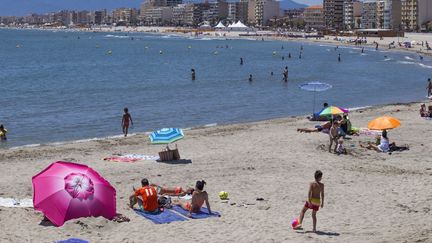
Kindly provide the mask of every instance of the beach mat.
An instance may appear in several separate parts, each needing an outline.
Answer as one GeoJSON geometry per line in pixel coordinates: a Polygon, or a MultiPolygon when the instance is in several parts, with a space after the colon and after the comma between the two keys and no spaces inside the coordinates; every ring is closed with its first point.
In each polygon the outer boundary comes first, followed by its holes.
{"type": "MultiPolygon", "coordinates": [[[[214,211],[213,210],[211,216],[208,212],[208,209],[204,207],[202,207],[200,212],[198,213],[192,213],[192,218],[195,219],[200,219],[212,217],[221,217],[220,213],[214,211]]],[[[175,206],[171,209],[185,216],[187,216],[189,212],[189,211],[184,210],[183,208],[177,205],[175,206]]]]}
{"type": "Polygon", "coordinates": [[[170,210],[166,209],[163,212],[159,213],[147,213],[140,210],[135,209],[134,211],[139,215],[151,221],[156,224],[164,224],[173,222],[178,221],[184,221],[188,219],[170,210]]]}
{"type": "Polygon", "coordinates": [[[117,162],[135,162],[141,160],[151,160],[155,161],[159,159],[159,156],[146,155],[140,154],[126,154],[124,155],[119,155],[103,158],[103,160],[117,162]]]}
{"type": "Polygon", "coordinates": [[[0,196],[0,207],[18,207],[29,208],[33,207],[33,200],[31,199],[20,199],[22,200],[11,198],[1,198],[0,196]]]}
{"type": "Polygon", "coordinates": [[[55,243],[89,243],[89,241],[76,238],[70,238],[70,239],[58,241],[55,241],[55,243]]]}

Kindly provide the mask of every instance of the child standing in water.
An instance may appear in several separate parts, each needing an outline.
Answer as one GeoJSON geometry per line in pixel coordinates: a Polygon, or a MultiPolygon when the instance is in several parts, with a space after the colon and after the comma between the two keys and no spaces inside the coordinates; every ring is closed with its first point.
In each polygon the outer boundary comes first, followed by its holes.
{"type": "Polygon", "coordinates": [[[129,121],[130,122],[132,126],[133,124],[132,118],[128,111],[128,109],[126,106],[124,109],[124,114],[122,119],[122,123],[123,133],[125,137],[127,137],[129,125],[129,121]]]}
{"type": "Polygon", "coordinates": [[[309,209],[313,210],[312,214],[313,224],[313,232],[316,232],[316,225],[317,223],[316,214],[319,209],[319,207],[323,208],[324,204],[324,185],[321,181],[323,173],[319,170],[318,169],[315,173],[314,178],[315,176],[315,181],[310,184],[308,195],[308,199],[305,204],[300,214],[299,224],[294,228],[296,229],[300,229],[302,228],[302,224],[304,217],[305,212],[309,209]]]}
{"type": "Polygon", "coordinates": [[[5,141],[7,140],[6,133],[7,133],[7,129],[4,128],[3,124],[1,124],[0,127],[0,140],[5,141]]]}

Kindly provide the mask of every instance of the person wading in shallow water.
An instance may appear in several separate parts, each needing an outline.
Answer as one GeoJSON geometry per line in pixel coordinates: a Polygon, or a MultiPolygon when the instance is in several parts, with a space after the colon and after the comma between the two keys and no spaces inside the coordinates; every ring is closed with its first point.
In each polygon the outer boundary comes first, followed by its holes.
{"type": "Polygon", "coordinates": [[[191,78],[193,82],[196,78],[195,69],[191,69],[191,78]]]}

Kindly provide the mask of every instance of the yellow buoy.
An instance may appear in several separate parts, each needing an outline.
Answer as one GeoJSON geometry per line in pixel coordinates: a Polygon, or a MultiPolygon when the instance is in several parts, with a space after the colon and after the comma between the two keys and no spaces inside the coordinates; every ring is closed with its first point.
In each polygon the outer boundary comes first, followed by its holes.
{"type": "Polygon", "coordinates": [[[16,48],[20,48],[21,46],[22,45],[18,44],[17,43],[16,48]]]}
{"type": "Polygon", "coordinates": [[[108,50],[107,54],[111,55],[112,53],[112,51],[110,50],[108,50]]]}
{"type": "Polygon", "coordinates": [[[218,55],[218,52],[216,51],[212,54],[217,55],[218,55]]]}
{"type": "Polygon", "coordinates": [[[160,49],[159,54],[163,54],[163,51],[161,50],[160,49]]]}
{"type": "Polygon", "coordinates": [[[188,48],[189,49],[193,48],[189,45],[188,48]]]}
{"type": "Polygon", "coordinates": [[[101,47],[97,44],[96,47],[97,48],[101,47]]]}

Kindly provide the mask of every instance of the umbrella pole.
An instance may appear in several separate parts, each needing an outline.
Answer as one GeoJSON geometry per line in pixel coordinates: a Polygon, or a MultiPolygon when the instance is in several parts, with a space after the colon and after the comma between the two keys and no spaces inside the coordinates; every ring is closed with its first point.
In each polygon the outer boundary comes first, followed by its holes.
{"type": "Polygon", "coordinates": [[[315,113],[314,111],[315,103],[316,97],[315,99],[316,93],[315,89],[314,91],[313,94],[314,92],[313,101],[313,111],[312,115],[316,114],[315,113]]]}

